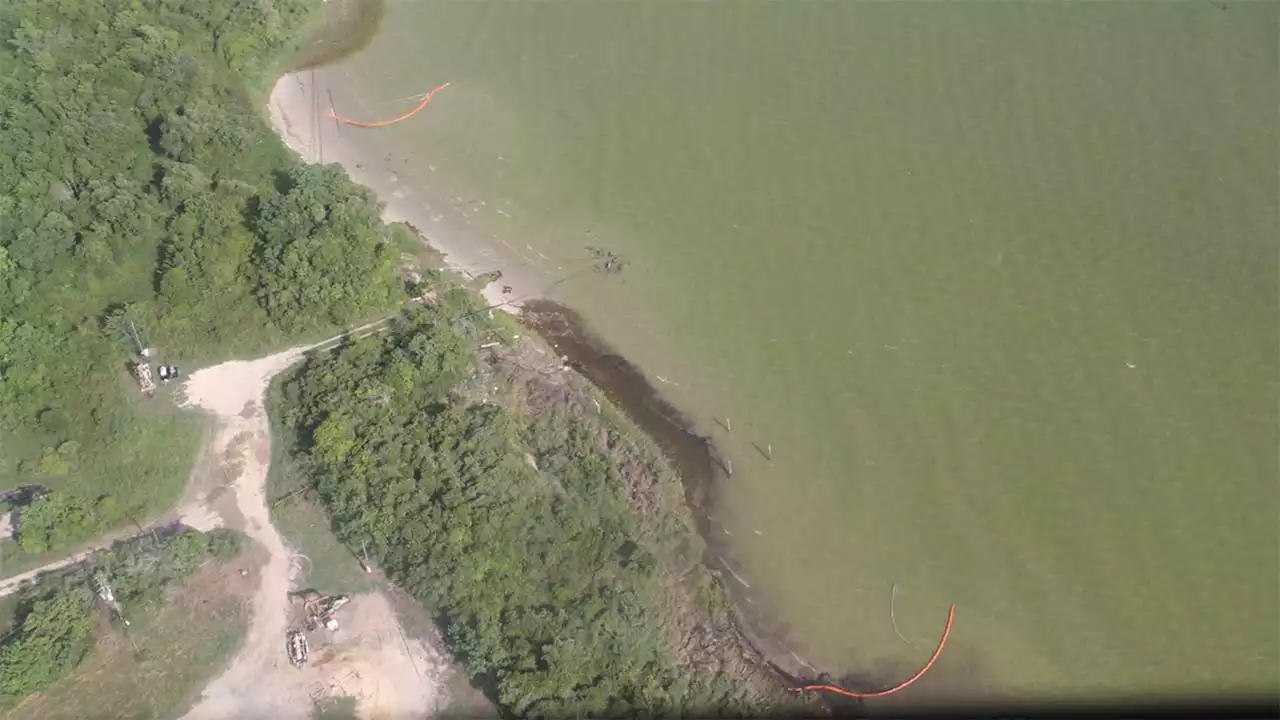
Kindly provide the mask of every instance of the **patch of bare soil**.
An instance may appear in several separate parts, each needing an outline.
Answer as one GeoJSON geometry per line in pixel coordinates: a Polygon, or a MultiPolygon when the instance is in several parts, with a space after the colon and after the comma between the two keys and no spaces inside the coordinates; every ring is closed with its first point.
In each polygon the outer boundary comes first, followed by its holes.
{"type": "Polygon", "coordinates": [[[321,630],[311,635],[314,656],[306,668],[288,670],[296,675],[289,683],[302,687],[312,701],[323,707],[327,702],[340,697],[355,698],[357,711],[363,718],[403,718],[437,714],[447,701],[440,686],[447,665],[443,657],[427,644],[406,636],[384,594],[376,593],[356,597],[339,612],[340,626],[336,632],[321,630]]]}

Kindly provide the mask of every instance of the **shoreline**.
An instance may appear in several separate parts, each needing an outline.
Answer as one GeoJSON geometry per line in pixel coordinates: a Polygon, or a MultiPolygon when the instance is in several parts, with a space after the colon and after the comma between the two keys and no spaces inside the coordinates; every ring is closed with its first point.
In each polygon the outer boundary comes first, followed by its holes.
{"type": "Polygon", "coordinates": [[[414,198],[414,188],[400,185],[401,174],[390,167],[390,161],[373,162],[347,140],[337,121],[315,115],[311,95],[325,85],[323,68],[312,71],[286,73],[273,84],[267,100],[268,120],[277,137],[306,164],[338,164],[353,181],[370,189],[382,205],[382,220],[389,224],[403,224],[443,258],[444,270],[459,274],[469,283],[490,272],[501,271],[503,280],[488,283],[479,291],[488,304],[518,316],[523,300],[541,296],[542,279],[533,273],[495,255],[495,249],[468,240],[461,229],[443,227],[443,215],[424,199],[414,198]],[[512,287],[513,292],[505,296],[501,290],[504,285],[512,287]]]}
{"type": "Polygon", "coordinates": [[[657,445],[681,479],[688,507],[704,545],[703,564],[719,577],[740,637],[758,656],[758,662],[773,672],[784,686],[816,677],[816,671],[794,658],[781,633],[763,631],[767,619],[748,613],[742,590],[728,579],[738,576],[724,559],[730,552],[713,528],[708,505],[715,489],[729,478],[721,455],[709,438],[695,433],[682,413],[662,397],[660,391],[639,368],[620,355],[587,327],[581,316],[572,309],[547,298],[540,288],[546,285],[525,269],[497,258],[492,249],[455,234],[430,232],[427,228],[438,227],[438,218],[431,206],[398,186],[398,173],[385,167],[380,171],[334,129],[336,122],[321,118],[312,121],[311,82],[299,72],[282,75],[271,89],[268,104],[271,124],[278,137],[306,163],[338,163],[355,182],[369,188],[383,205],[383,221],[406,224],[428,248],[443,255],[446,270],[461,274],[468,282],[494,269],[502,272],[502,282],[491,282],[479,291],[487,303],[518,317],[521,323],[564,357],[578,374],[597,388],[657,445]],[[503,296],[500,285],[511,285],[515,301],[503,296]]]}
{"type": "Polygon", "coordinates": [[[559,303],[540,299],[524,304],[520,321],[566,360],[568,365],[630,418],[670,462],[683,487],[686,504],[694,520],[697,533],[704,545],[702,564],[718,576],[734,620],[736,633],[758,656],[758,662],[773,672],[785,684],[793,687],[818,678],[817,670],[799,660],[787,645],[782,634],[763,630],[767,619],[749,612],[741,579],[725,559],[731,553],[720,533],[714,531],[708,503],[717,488],[731,479],[722,455],[709,437],[697,434],[684,414],[663,398],[660,391],[637,366],[612,349],[606,341],[594,334],[576,311],[559,303]]]}

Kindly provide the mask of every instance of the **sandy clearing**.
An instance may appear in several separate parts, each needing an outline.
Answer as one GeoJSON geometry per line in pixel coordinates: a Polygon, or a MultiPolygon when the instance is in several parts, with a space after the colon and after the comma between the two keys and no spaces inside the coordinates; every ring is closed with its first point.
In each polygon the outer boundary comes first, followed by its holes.
{"type": "Polygon", "coordinates": [[[489,304],[515,314],[519,313],[520,298],[531,299],[544,295],[550,279],[531,269],[499,258],[496,247],[486,247],[472,238],[454,237],[440,229],[440,214],[402,182],[400,174],[375,158],[366,157],[343,137],[345,133],[360,131],[349,127],[340,132],[334,120],[323,118],[317,123],[313,102],[313,93],[326,97],[326,70],[319,69],[282,76],[274,85],[268,100],[269,117],[274,130],[286,145],[308,163],[339,163],[354,181],[371,189],[384,204],[383,220],[390,223],[404,222],[416,229],[427,244],[444,255],[446,266],[469,279],[494,270],[503,271],[502,281],[488,284],[481,292],[489,304]],[[512,287],[510,295],[503,296],[502,286],[512,287]]]}
{"type": "Polygon", "coordinates": [[[269,441],[269,425],[262,403],[269,379],[301,358],[304,349],[296,348],[254,361],[231,361],[193,373],[185,384],[186,404],[204,409],[214,415],[219,426],[213,444],[217,455],[235,455],[238,448],[239,472],[232,485],[237,506],[245,521],[244,533],[267,549],[269,558],[261,573],[261,584],[254,596],[250,635],[229,669],[206,689],[202,701],[187,717],[221,718],[243,716],[305,717],[307,703],[277,690],[278,683],[263,680],[285,660],[282,650],[288,619],[288,594],[290,583],[290,553],[271,524],[265,499],[266,465],[250,449],[256,441],[269,441]]]}
{"type": "Polygon", "coordinates": [[[308,667],[300,671],[289,669],[313,699],[321,700],[326,697],[344,696],[356,698],[358,713],[365,718],[398,718],[421,717],[438,712],[446,703],[443,684],[448,665],[442,656],[426,644],[409,639],[402,633],[389,600],[381,593],[358,596],[339,613],[341,629],[331,634],[328,645],[318,650],[308,667]]]}
{"type": "Polygon", "coordinates": [[[294,617],[288,594],[298,569],[294,557],[271,522],[264,492],[269,460],[270,427],[263,403],[270,378],[301,359],[309,348],[298,347],[258,360],[228,362],[192,373],[185,386],[186,404],[212,413],[218,424],[211,451],[231,461],[236,473],[231,485],[237,510],[244,521],[240,529],[269,552],[253,600],[251,625],[245,643],[226,670],[206,687],[201,700],[185,717],[194,720],[239,717],[266,717],[303,720],[312,716],[314,695],[334,693],[355,696],[360,715],[367,718],[421,716],[434,712],[444,701],[441,678],[448,665],[435,651],[418,641],[405,639],[387,600],[379,594],[358,597],[340,615],[344,625],[333,638],[333,656],[326,662],[299,670],[290,665],[284,651],[285,633],[294,617]]]}

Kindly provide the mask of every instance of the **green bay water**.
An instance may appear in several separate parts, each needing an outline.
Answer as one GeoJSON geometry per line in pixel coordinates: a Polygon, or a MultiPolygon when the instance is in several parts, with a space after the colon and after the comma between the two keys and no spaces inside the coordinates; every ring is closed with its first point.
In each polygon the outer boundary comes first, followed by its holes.
{"type": "Polygon", "coordinates": [[[550,295],[580,311],[596,331],[641,367],[731,459],[734,476],[717,491],[714,517],[755,618],[810,664],[882,686],[906,677],[929,656],[951,602],[959,606],[952,641],[937,668],[912,691],[922,695],[1008,693],[1056,697],[1276,691],[1280,660],[1280,557],[1277,550],[1277,330],[1277,4],[1179,3],[525,3],[389,1],[382,28],[366,50],[325,71],[338,112],[363,119],[395,117],[437,83],[452,82],[421,115],[388,129],[342,132],[421,201],[504,261],[550,281],[583,268],[588,244],[616,251],[631,263],[619,277],[580,272],[550,295]]]}

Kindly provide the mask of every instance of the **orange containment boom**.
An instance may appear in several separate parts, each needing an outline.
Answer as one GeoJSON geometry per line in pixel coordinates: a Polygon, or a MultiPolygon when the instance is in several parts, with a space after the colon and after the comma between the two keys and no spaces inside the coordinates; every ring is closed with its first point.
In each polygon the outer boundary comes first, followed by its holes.
{"type": "Polygon", "coordinates": [[[937,660],[944,648],[951,630],[955,614],[955,605],[951,604],[945,628],[935,651],[927,663],[916,673],[910,678],[896,686],[885,690],[874,692],[854,692],[832,685],[811,685],[793,688],[792,692],[826,691],[857,699],[862,699],[889,696],[903,690],[914,683],[930,670],[937,660]]]}
{"type": "Polygon", "coordinates": [[[345,124],[357,127],[368,128],[375,128],[389,126],[409,119],[424,109],[432,99],[435,94],[448,87],[450,83],[446,82],[430,91],[416,107],[403,115],[390,120],[373,122],[365,122],[353,120],[339,115],[333,112],[325,112],[323,115],[345,124]]]}

